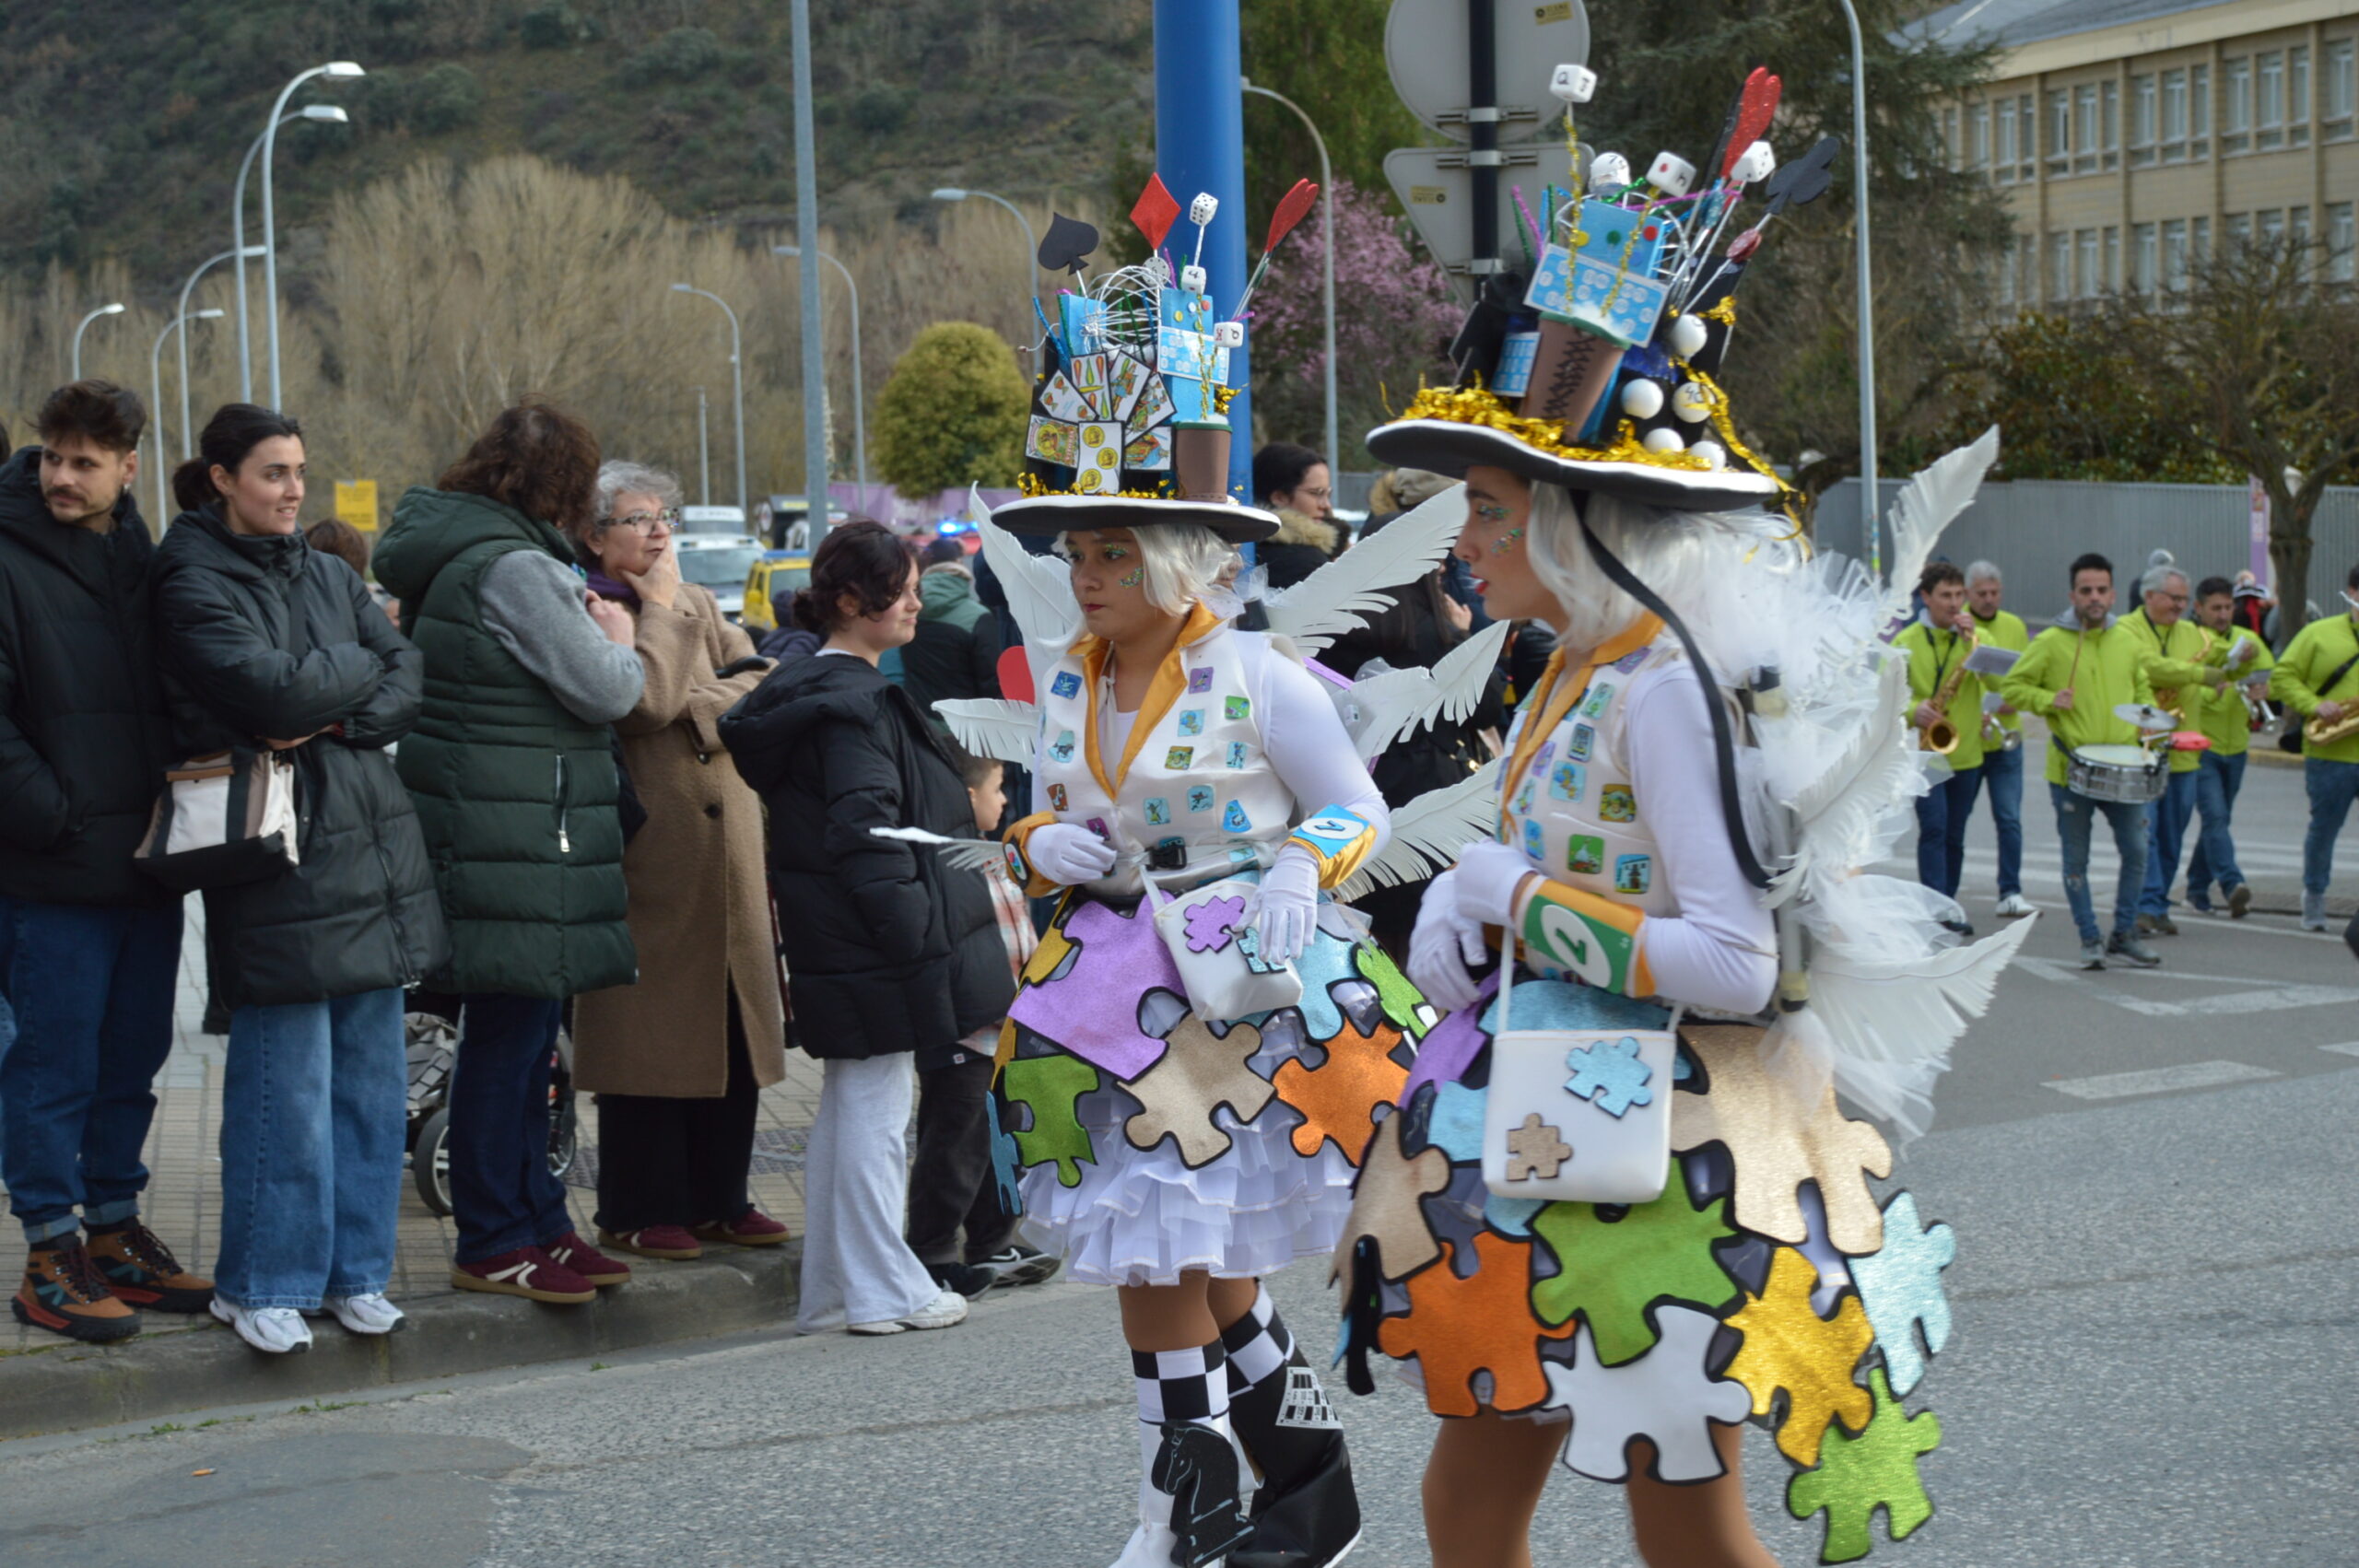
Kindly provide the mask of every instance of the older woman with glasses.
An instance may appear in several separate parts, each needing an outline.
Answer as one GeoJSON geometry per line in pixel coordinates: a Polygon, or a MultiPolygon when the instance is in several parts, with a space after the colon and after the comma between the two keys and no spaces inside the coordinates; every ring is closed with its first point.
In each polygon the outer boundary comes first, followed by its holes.
{"type": "Polygon", "coordinates": [[[605,462],[597,474],[599,506],[573,536],[593,591],[630,613],[647,682],[638,704],[615,724],[626,771],[648,815],[624,850],[629,925],[640,957],[638,983],[585,993],[575,1003],[576,1085],[598,1095],[598,1226],[600,1245],[650,1258],[694,1259],[706,1245],[771,1246],[785,1240],[787,1228],[753,1207],[746,1185],[759,1090],[783,1076],[783,1019],[764,865],[760,802],[740,777],[716,725],[768,669],[743,631],[723,617],[710,591],[682,580],[671,536],[681,492],[672,475],[634,463],[605,462]]]}

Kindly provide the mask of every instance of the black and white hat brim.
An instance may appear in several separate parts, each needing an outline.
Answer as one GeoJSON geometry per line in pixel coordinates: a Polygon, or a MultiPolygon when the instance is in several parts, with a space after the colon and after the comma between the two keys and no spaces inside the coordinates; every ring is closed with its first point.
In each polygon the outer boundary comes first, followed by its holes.
{"type": "Polygon", "coordinates": [[[1258,508],[1226,502],[1119,496],[1058,495],[1023,497],[994,509],[991,520],[999,527],[1019,535],[1055,536],[1065,532],[1182,523],[1201,523],[1229,543],[1247,544],[1268,540],[1281,529],[1276,515],[1258,508]]]}
{"type": "Polygon", "coordinates": [[[1503,430],[1453,420],[1414,419],[1392,422],[1369,432],[1366,445],[1376,458],[1391,466],[1425,469],[1461,480],[1471,466],[1496,466],[1530,480],[1677,510],[1693,511],[1743,510],[1775,500],[1781,487],[1774,478],[1742,468],[1687,469],[1628,461],[1572,459],[1543,451],[1503,430]]]}

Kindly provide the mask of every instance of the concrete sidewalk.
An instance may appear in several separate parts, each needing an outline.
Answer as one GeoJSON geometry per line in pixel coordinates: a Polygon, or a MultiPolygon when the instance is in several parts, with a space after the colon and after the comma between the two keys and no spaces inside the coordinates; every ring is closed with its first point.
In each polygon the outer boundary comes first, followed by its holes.
{"type": "MultiPolygon", "coordinates": [[[[186,1319],[148,1313],[147,1332],[121,1347],[88,1347],[0,1317],[0,1438],[100,1425],[213,1405],[320,1394],[792,1322],[799,1247],[720,1248],[695,1264],[632,1258],[632,1282],[603,1293],[595,1307],[564,1308],[455,1290],[448,1282],[455,1225],[426,1209],[405,1171],[392,1295],[408,1311],[410,1327],[387,1340],[358,1340],[324,1317],[314,1322],[315,1348],[303,1356],[264,1358],[207,1316],[186,1319]]],[[[148,1224],[192,1270],[208,1273],[219,1250],[219,1126],[227,1039],[200,1032],[205,1005],[202,901],[191,897],[176,999],[174,1049],[156,1085],[158,1105],[146,1151],[152,1179],[142,1209],[148,1224]]],[[[820,1064],[790,1050],[785,1079],[762,1094],[751,1176],[754,1202],[800,1236],[804,1227],[803,1151],[820,1090],[820,1064]]],[[[581,1152],[567,1179],[577,1228],[593,1240],[597,1118],[590,1095],[580,1098],[581,1152]]],[[[9,1292],[21,1258],[6,1254],[9,1292]]]]}

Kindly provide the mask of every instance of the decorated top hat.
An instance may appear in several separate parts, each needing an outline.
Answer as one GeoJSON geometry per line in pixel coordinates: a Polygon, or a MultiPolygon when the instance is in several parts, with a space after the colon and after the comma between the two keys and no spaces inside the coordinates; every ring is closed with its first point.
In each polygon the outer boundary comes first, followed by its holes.
{"type": "Polygon", "coordinates": [[[1543,191],[1538,219],[1516,198],[1529,238],[1525,270],[1489,275],[1449,351],[1458,374],[1449,388],[1425,387],[1400,417],[1370,432],[1367,445],[1380,461],[1461,477],[1472,465],[1498,466],[1529,479],[1682,510],[1736,510],[1778,500],[1789,486],[1738,438],[1728,398],[1716,380],[1735,321],[1735,290],[1770,218],[1825,192],[1839,140],[1826,136],[1801,161],[1779,169],[1763,134],[1776,112],[1779,79],[1758,68],[1745,81],[1704,170],[1666,150],[1636,180],[1622,154],[1587,150],[1572,134],[1571,98],[1566,106],[1571,186],[1543,191]]]}

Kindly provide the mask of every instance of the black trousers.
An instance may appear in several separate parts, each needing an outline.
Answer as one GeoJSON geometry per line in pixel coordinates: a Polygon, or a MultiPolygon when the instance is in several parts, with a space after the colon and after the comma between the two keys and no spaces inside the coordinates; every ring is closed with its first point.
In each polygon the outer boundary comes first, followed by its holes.
{"type": "Polygon", "coordinates": [[[921,1072],[917,1123],[917,1149],[910,1175],[907,1241],[920,1261],[933,1267],[960,1260],[959,1231],[965,1229],[964,1259],[975,1263],[1004,1248],[1012,1236],[1017,1217],[1003,1210],[993,1176],[985,1105],[992,1077],[992,1056],[969,1052],[962,1062],[921,1072]]]}
{"type": "Polygon", "coordinates": [[[598,1131],[597,1225],[619,1234],[663,1224],[684,1226],[737,1219],[751,1206],[747,1180],[759,1099],[733,987],[728,1010],[729,1064],[726,1092],[718,1098],[681,1098],[601,1094],[597,1096],[598,1131]]]}

